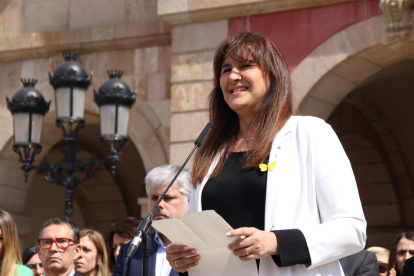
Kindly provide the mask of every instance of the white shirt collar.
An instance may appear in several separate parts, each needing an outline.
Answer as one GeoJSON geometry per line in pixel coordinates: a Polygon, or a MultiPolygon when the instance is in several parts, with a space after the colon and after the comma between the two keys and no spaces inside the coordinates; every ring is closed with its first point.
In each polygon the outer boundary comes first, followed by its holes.
{"type": "MultiPolygon", "coordinates": [[[[75,272],[75,269],[74,269],[66,276],[74,276],[75,272]]],[[[46,276],[46,274],[42,274],[45,276],[46,276]]]]}

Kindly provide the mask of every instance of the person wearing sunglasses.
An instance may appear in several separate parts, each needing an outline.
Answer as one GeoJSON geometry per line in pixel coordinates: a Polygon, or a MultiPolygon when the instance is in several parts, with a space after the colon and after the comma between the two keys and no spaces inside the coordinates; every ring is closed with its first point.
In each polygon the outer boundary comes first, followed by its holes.
{"type": "Polygon", "coordinates": [[[379,275],[382,276],[384,275],[385,276],[387,272],[388,268],[388,263],[380,263],[379,261],[379,275]]]}
{"type": "Polygon", "coordinates": [[[75,271],[74,264],[75,255],[79,253],[81,249],[79,242],[80,238],[79,228],[70,220],[66,219],[53,218],[45,222],[39,234],[38,247],[38,251],[39,257],[43,265],[45,276],[80,276],[80,274],[75,271]]]}
{"type": "Polygon", "coordinates": [[[390,252],[388,249],[382,247],[374,246],[369,248],[366,250],[372,252],[375,254],[378,261],[379,267],[379,276],[387,276],[389,258],[390,252]]]}
{"type": "Polygon", "coordinates": [[[37,251],[37,245],[33,245],[26,249],[22,254],[22,260],[24,265],[32,270],[33,276],[42,276],[44,273],[43,266],[39,258],[37,251]]]}

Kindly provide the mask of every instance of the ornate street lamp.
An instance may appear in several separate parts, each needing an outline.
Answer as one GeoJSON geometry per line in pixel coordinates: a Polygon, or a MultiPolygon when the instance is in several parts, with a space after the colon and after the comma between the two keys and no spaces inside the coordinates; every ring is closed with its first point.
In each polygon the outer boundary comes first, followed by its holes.
{"type": "Polygon", "coordinates": [[[108,73],[110,79],[101,86],[98,92],[94,89],[94,100],[99,107],[100,118],[101,136],[100,141],[105,147],[107,153],[112,175],[115,175],[115,164],[119,159],[121,149],[125,146],[128,141],[127,134],[127,130],[129,119],[129,112],[131,107],[135,102],[136,98],[136,94],[131,92],[127,84],[120,79],[124,71],[116,70],[109,70],[108,73]]]}
{"type": "Polygon", "coordinates": [[[11,101],[7,97],[8,107],[13,115],[15,141],[13,149],[19,156],[26,182],[29,171],[35,169],[50,183],[66,188],[65,201],[65,218],[72,218],[73,188],[93,177],[102,164],[109,164],[113,176],[115,172],[115,165],[120,159],[121,152],[127,142],[127,129],[129,117],[129,109],[135,102],[136,93],[131,93],[128,86],[120,80],[122,72],[116,70],[107,72],[111,79],[101,86],[99,93],[95,93],[95,102],[100,106],[101,128],[101,141],[105,147],[108,158],[96,164],[95,153],[88,163],[78,160],[75,155],[79,150],[74,144],[79,130],[85,126],[84,116],[85,92],[91,82],[91,78],[76,60],[78,53],[74,52],[63,52],[65,62],[56,69],[54,76],[49,73],[50,84],[55,88],[57,118],[55,125],[62,129],[64,138],[66,142],[66,147],[60,151],[64,154],[63,159],[50,167],[48,160],[44,157],[43,168],[32,165],[35,155],[41,152],[40,138],[43,116],[49,109],[50,102],[45,102],[41,93],[33,88],[37,80],[22,80],[24,88],[18,91],[11,101]],[[82,177],[76,177],[74,173],[82,173],[82,177]]]}
{"type": "Polygon", "coordinates": [[[40,92],[34,88],[37,81],[36,79],[21,79],[24,87],[15,94],[11,101],[6,97],[8,108],[11,112],[13,116],[14,136],[14,142],[13,149],[19,156],[19,160],[22,164],[21,168],[25,173],[25,181],[27,182],[28,173],[31,169],[31,166],[35,155],[41,152],[40,138],[41,138],[42,121],[43,117],[48,110],[51,102],[46,102],[40,92]]]}
{"type": "Polygon", "coordinates": [[[92,72],[89,76],[82,67],[76,60],[78,56],[78,52],[63,52],[62,54],[66,60],[56,69],[54,77],[49,71],[49,81],[55,91],[57,116],[56,125],[62,129],[66,140],[70,139],[74,140],[76,138],[78,130],[83,127],[85,123],[83,119],[84,113],[85,93],[91,82],[92,78],[92,72]],[[73,128],[75,123],[76,125],[74,130],[73,128]]]}

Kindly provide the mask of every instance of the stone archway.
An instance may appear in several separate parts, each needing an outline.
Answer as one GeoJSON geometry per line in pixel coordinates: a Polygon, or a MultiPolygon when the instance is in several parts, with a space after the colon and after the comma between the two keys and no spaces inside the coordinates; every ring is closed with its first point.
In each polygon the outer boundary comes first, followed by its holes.
{"type": "Polygon", "coordinates": [[[367,246],[378,246],[389,247],[392,240],[398,233],[414,228],[414,209],[413,190],[410,185],[412,181],[404,157],[385,116],[375,105],[362,96],[356,93],[351,93],[334,110],[327,121],[333,128],[337,134],[351,162],[356,179],[364,211],[368,224],[367,232],[369,237],[367,246]]]}
{"type": "MultiPolygon", "coordinates": [[[[295,107],[300,114],[316,116],[335,124],[333,118],[338,109],[345,105],[354,110],[366,124],[371,134],[370,139],[364,138],[361,133],[343,137],[344,144],[354,139],[364,143],[367,147],[367,153],[356,158],[347,152],[353,165],[363,167],[369,165],[359,164],[370,155],[382,157],[380,162],[374,166],[382,166],[385,170],[376,172],[373,176],[378,177],[383,173],[384,179],[389,178],[389,183],[381,183],[375,187],[383,192],[392,190],[395,195],[394,199],[390,196],[389,202],[384,201],[372,193],[374,182],[360,188],[361,198],[368,204],[364,209],[367,214],[367,219],[373,223],[368,225],[369,245],[381,245],[388,247],[390,242],[396,234],[414,228],[414,187],[411,175],[412,171],[407,160],[407,154],[405,145],[401,145],[401,135],[396,133],[397,129],[393,128],[393,122],[388,122],[381,110],[361,96],[364,89],[393,68],[406,64],[408,59],[414,57],[414,34],[406,41],[384,45],[381,27],[381,16],[377,16],[358,23],[347,28],[336,34],[320,45],[300,63],[292,73],[292,81],[295,107]],[[380,213],[383,217],[379,218],[380,213]]],[[[355,174],[368,172],[369,168],[362,169],[356,168],[355,174]]]]}
{"type": "Polygon", "coordinates": [[[414,57],[414,32],[409,40],[387,45],[382,44],[381,16],[377,16],[355,24],[337,33],[320,45],[305,58],[295,69],[291,74],[295,108],[303,115],[313,115],[326,120],[334,109],[350,91],[367,78],[386,67],[405,59],[414,57]]]}

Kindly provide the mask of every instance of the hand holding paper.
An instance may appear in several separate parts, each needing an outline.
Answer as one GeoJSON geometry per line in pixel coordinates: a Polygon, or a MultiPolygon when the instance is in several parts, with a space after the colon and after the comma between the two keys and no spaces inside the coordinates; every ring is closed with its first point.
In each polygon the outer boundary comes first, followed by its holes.
{"type": "MultiPolygon", "coordinates": [[[[199,276],[222,275],[230,276],[234,275],[243,276],[251,276],[258,275],[255,261],[251,261],[243,262],[230,251],[227,247],[228,244],[236,241],[239,237],[227,237],[226,233],[233,229],[214,211],[204,211],[189,215],[180,219],[172,219],[157,221],[153,222],[153,227],[158,231],[162,233],[175,245],[185,245],[190,252],[195,249],[197,253],[201,257],[198,265],[189,269],[190,276],[199,276]]],[[[180,266],[184,264],[180,261],[180,266]]]]}
{"type": "Polygon", "coordinates": [[[243,227],[228,232],[225,234],[229,237],[236,236],[244,237],[246,238],[239,239],[229,245],[228,248],[233,251],[234,255],[238,256],[242,261],[246,261],[250,260],[259,259],[272,255],[277,255],[279,254],[276,236],[274,233],[270,232],[263,231],[256,228],[250,227],[243,227]]]}

